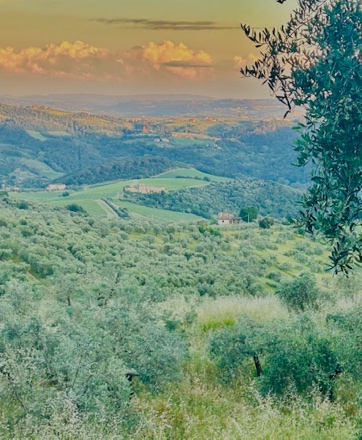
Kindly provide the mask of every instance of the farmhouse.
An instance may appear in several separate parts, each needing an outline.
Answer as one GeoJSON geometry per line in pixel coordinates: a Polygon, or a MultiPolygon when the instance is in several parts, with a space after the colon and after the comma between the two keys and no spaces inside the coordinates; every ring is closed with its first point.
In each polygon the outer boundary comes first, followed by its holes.
{"type": "Polygon", "coordinates": [[[241,217],[237,217],[232,214],[224,212],[220,212],[217,217],[218,223],[220,225],[230,225],[235,223],[239,223],[241,221],[241,217]]]}
{"type": "Polygon", "coordinates": [[[49,191],[61,191],[66,189],[66,185],[64,184],[49,184],[46,189],[49,191]]]}
{"type": "Polygon", "coordinates": [[[136,192],[144,194],[151,194],[164,192],[168,189],[167,188],[162,186],[147,186],[143,184],[136,184],[136,185],[125,188],[128,191],[132,192],[136,192]]]}

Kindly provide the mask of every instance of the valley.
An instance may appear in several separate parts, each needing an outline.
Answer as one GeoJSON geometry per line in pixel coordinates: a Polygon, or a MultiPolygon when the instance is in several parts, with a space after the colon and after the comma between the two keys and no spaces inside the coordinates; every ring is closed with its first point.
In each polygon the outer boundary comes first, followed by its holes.
{"type": "Polygon", "coordinates": [[[295,167],[296,153],[291,147],[297,136],[292,123],[276,117],[280,109],[267,102],[216,100],[197,97],[193,103],[182,99],[144,98],[118,102],[105,96],[95,105],[90,96],[76,99],[44,97],[42,102],[10,99],[0,106],[0,170],[3,184],[0,193],[0,379],[0,437],[8,440],[39,439],[214,439],[357,439],[360,434],[361,314],[361,269],[357,266],[347,277],[331,275],[331,244],[317,233],[309,236],[297,220],[301,202],[309,181],[309,169],[295,167]],[[235,219],[229,224],[217,223],[220,211],[235,219]]]}

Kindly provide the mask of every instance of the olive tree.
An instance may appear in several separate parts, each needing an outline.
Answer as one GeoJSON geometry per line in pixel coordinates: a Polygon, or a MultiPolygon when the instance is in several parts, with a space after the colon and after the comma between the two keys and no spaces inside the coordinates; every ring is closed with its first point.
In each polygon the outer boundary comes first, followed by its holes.
{"type": "MultiPolygon", "coordinates": [[[[362,262],[362,238],[359,232],[361,222],[362,156],[361,152],[362,138],[362,5],[360,0],[298,0],[298,6],[292,14],[288,23],[279,29],[265,29],[257,33],[245,24],[240,25],[245,34],[261,51],[261,58],[252,65],[241,69],[242,75],[261,79],[268,86],[277,99],[287,106],[286,116],[296,105],[304,108],[304,119],[298,126],[301,136],[294,149],[299,153],[297,166],[305,166],[308,162],[314,165],[312,184],[303,200],[304,209],[301,215],[301,221],[310,233],[320,232],[334,245],[331,257],[331,266],[337,272],[341,271],[347,273],[353,262],[362,262]]],[[[282,4],[286,0],[277,0],[282,4]]]]}

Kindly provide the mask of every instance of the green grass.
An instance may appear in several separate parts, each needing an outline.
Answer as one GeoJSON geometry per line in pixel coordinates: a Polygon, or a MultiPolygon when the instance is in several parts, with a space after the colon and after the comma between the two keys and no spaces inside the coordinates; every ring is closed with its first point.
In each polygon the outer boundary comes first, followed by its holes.
{"type": "Polygon", "coordinates": [[[142,216],[161,221],[187,222],[197,221],[202,219],[202,218],[192,214],[183,213],[147,207],[128,202],[116,201],[116,204],[123,208],[127,208],[130,213],[134,213],[142,216]]]}
{"type": "Polygon", "coordinates": [[[58,178],[64,175],[64,173],[61,173],[53,171],[46,171],[41,174],[45,177],[46,177],[51,180],[58,178]]]}
{"type": "MultiPolygon", "coordinates": [[[[112,199],[121,197],[125,187],[134,185],[140,183],[149,186],[165,187],[168,191],[172,191],[192,187],[199,187],[209,185],[209,181],[193,179],[196,177],[209,177],[211,181],[227,181],[231,179],[206,174],[194,169],[186,169],[180,168],[160,175],[155,177],[136,180],[116,181],[116,182],[91,185],[82,190],[73,192],[67,197],[62,197],[63,191],[32,191],[16,192],[12,193],[13,197],[19,200],[25,200],[45,203],[51,206],[65,206],[72,203],[76,203],[82,206],[90,215],[101,216],[114,216],[114,212],[101,201],[102,198],[112,199]],[[176,178],[181,175],[185,178],[176,178]]],[[[189,222],[200,220],[201,217],[191,214],[177,212],[152,208],[124,201],[115,201],[120,206],[128,209],[131,214],[139,215],[161,221],[189,222]]],[[[44,164],[37,161],[32,161],[29,166],[37,166],[43,175],[57,174],[53,177],[58,177],[61,173],[56,173],[44,164]]]]}
{"type": "Polygon", "coordinates": [[[27,134],[35,139],[42,141],[46,141],[48,139],[45,137],[39,132],[31,130],[26,130],[27,134]]]}
{"type": "Polygon", "coordinates": [[[208,184],[208,182],[195,180],[196,179],[181,179],[159,178],[149,178],[147,179],[120,181],[109,184],[100,184],[89,186],[85,190],[74,193],[71,197],[75,199],[82,198],[88,198],[95,199],[104,197],[109,198],[116,197],[122,194],[124,188],[139,183],[149,186],[158,186],[165,187],[169,190],[176,190],[196,186],[204,186],[208,184]]]}
{"type": "MultiPolygon", "coordinates": [[[[47,202],[50,200],[56,200],[60,198],[63,192],[55,191],[22,191],[20,192],[14,192],[10,193],[12,197],[18,200],[36,201],[39,202],[47,202]]],[[[69,196],[67,199],[69,200],[69,196]]],[[[61,200],[64,198],[60,199],[61,200]]]]}
{"type": "Polygon", "coordinates": [[[41,174],[41,175],[50,179],[54,179],[62,176],[65,174],[54,171],[53,169],[43,162],[37,160],[31,159],[22,159],[22,163],[26,165],[33,170],[34,170],[41,174]]]}
{"type": "Polygon", "coordinates": [[[174,170],[163,173],[157,176],[157,178],[176,178],[179,176],[185,177],[196,178],[195,177],[203,179],[204,177],[208,178],[212,181],[219,182],[225,182],[233,179],[229,178],[216,176],[210,174],[204,173],[198,170],[192,168],[188,169],[184,168],[179,168],[174,170]]]}
{"type": "MultiPolygon", "coordinates": [[[[98,203],[102,201],[92,200],[85,200],[79,199],[76,203],[84,208],[87,212],[89,214],[93,216],[110,216],[109,210],[106,210],[98,203]]],[[[55,206],[64,207],[73,203],[73,201],[68,198],[57,199],[53,200],[50,200],[46,203],[50,206],[55,206]]]]}
{"type": "Polygon", "coordinates": [[[178,137],[172,137],[171,141],[173,145],[175,145],[178,147],[183,147],[200,146],[204,146],[205,149],[207,144],[211,141],[207,139],[201,139],[203,140],[197,139],[178,137]]]}
{"type": "MultiPolygon", "coordinates": [[[[32,191],[16,192],[12,193],[13,197],[19,200],[25,200],[45,203],[51,206],[65,206],[72,203],[76,203],[82,206],[90,215],[101,216],[114,216],[111,210],[105,208],[100,199],[105,198],[113,198],[121,196],[124,188],[136,183],[141,183],[150,186],[160,186],[165,187],[169,190],[175,190],[195,186],[203,186],[208,184],[208,182],[185,178],[186,179],[166,178],[152,178],[150,179],[119,181],[114,183],[90,186],[80,191],[73,192],[67,197],[62,197],[63,191],[32,191]]],[[[132,213],[159,220],[164,221],[168,220],[178,222],[199,220],[200,217],[190,214],[176,212],[145,207],[144,206],[121,201],[119,205],[128,209],[132,213]]]]}
{"type": "Polygon", "coordinates": [[[72,134],[64,131],[49,131],[47,132],[50,136],[57,137],[68,137],[72,136],[72,134]]]}
{"type": "Polygon", "coordinates": [[[185,178],[183,179],[176,179],[169,178],[156,177],[149,179],[140,179],[140,183],[147,185],[154,186],[163,186],[170,190],[174,190],[191,187],[198,186],[204,186],[210,183],[209,182],[198,180],[185,178]]]}
{"type": "Polygon", "coordinates": [[[104,209],[101,205],[99,200],[89,198],[79,197],[75,199],[71,196],[66,197],[62,197],[63,191],[39,191],[35,192],[12,192],[11,195],[14,199],[21,200],[33,201],[41,204],[45,204],[49,206],[58,207],[64,207],[73,203],[79,204],[81,206],[91,215],[98,216],[109,216],[109,211],[104,209]]]}

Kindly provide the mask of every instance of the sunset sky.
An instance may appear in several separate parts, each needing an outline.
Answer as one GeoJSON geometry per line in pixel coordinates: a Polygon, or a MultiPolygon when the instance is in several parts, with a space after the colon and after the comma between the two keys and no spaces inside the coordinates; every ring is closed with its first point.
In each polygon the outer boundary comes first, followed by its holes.
{"type": "Polygon", "coordinates": [[[116,95],[150,93],[189,93],[220,97],[250,98],[268,96],[267,90],[250,80],[240,79],[239,66],[256,58],[257,52],[240,31],[240,22],[245,22],[257,28],[278,26],[287,20],[292,8],[296,6],[296,0],[290,0],[281,6],[274,0],[56,0],[0,0],[0,94],[92,93],[116,95]]]}

